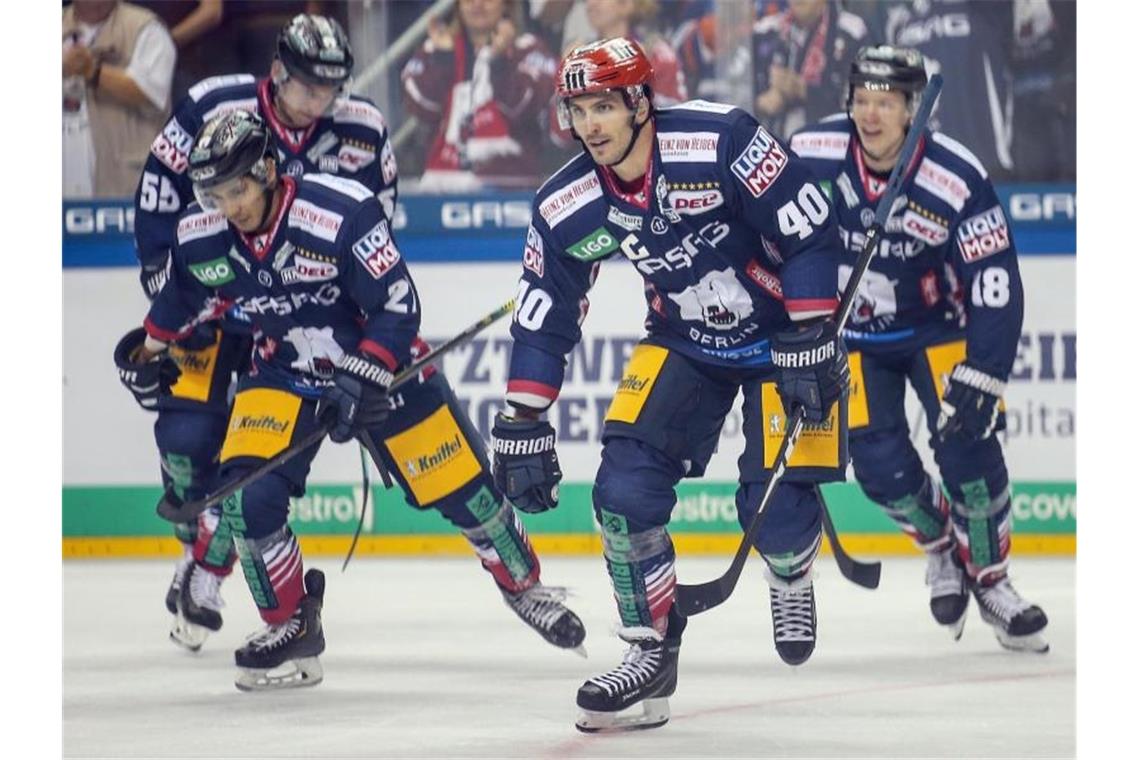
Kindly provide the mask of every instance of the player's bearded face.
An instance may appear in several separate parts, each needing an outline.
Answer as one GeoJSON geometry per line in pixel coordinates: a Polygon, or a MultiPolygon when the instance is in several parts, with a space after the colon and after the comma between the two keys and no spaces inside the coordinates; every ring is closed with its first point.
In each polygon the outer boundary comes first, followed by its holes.
{"type": "Polygon", "coordinates": [[[855,90],[851,111],[864,152],[875,161],[889,161],[896,158],[901,149],[910,115],[907,108],[905,94],[895,91],[870,91],[860,88],[855,90]]]}
{"type": "Polygon", "coordinates": [[[247,234],[256,232],[264,217],[265,207],[269,199],[264,187],[249,175],[236,178],[199,192],[198,196],[204,207],[221,212],[227,220],[242,232],[247,234]]]}
{"type": "Polygon", "coordinates": [[[326,113],[339,93],[339,87],[305,82],[295,77],[290,77],[277,90],[276,104],[279,115],[288,126],[296,128],[306,128],[326,113]]]}
{"type": "Polygon", "coordinates": [[[595,95],[584,95],[573,98],[568,105],[573,129],[585,145],[594,161],[601,165],[613,165],[625,152],[633,136],[631,121],[632,114],[619,93],[608,92],[595,95]]]}

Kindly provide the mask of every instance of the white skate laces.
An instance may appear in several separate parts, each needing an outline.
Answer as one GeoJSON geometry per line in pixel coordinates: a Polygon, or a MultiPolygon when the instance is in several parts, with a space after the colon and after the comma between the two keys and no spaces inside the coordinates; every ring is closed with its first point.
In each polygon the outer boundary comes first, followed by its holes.
{"type": "Polygon", "coordinates": [[[539,583],[517,594],[507,594],[509,605],[531,625],[548,631],[567,612],[563,603],[568,596],[568,591],[562,587],[548,587],[539,583]]]}
{"type": "Polygon", "coordinates": [[[648,682],[659,671],[662,656],[661,637],[653,628],[622,628],[621,638],[631,644],[624,656],[622,663],[610,671],[590,678],[588,682],[596,684],[611,696],[632,690],[648,682]],[[654,642],[650,647],[642,646],[648,642],[654,642]]]}
{"type": "Polygon", "coordinates": [[[815,630],[813,608],[814,597],[810,572],[803,577],[790,582],[776,576],[766,569],[765,574],[768,581],[775,641],[777,644],[785,642],[803,642],[815,640],[815,630]]]}
{"type": "Polygon", "coordinates": [[[956,549],[952,546],[941,551],[933,551],[928,553],[925,583],[931,588],[931,597],[936,598],[944,596],[959,595],[964,594],[964,572],[954,560],[953,554],[956,549]]]}
{"type": "Polygon", "coordinates": [[[1024,600],[1013,588],[1008,578],[1004,578],[991,586],[979,588],[977,594],[978,601],[987,611],[1007,625],[1019,614],[1031,608],[1031,604],[1024,600]]]}
{"type": "Polygon", "coordinates": [[[220,595],[220,588],[223,581],[223,577],[196,566],[189,575],[190,595],[193,602],[197,606],[217,611],[226,605],[220,595]]]}
{"type": "Polygon", "coordinates": [[[251,645],[261,652],[269,652],[286,643],[294,637],[301,628],[301,620],[296,614],[283,623],[275,625],[271,624],[267,625],[265,629],[256,632],[247,637],[245,643],[251,645]]]}

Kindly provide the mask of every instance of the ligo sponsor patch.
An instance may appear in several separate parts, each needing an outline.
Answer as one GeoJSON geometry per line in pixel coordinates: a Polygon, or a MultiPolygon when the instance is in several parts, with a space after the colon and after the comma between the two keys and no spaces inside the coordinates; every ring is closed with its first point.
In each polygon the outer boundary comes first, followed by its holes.
{"type": "Polygon", "coordinates": [[[235,274],[227,258],[220,257],[206,262],[188,265],[189,272],[203,284],[209,287],[216,287],[234,280],[235,274]]]}
{"type": "Polygon", "coordinates": [[[962,221],[957,229],[958,245],[965,262],[970,263],[1009,249],[1011,242],[1010,233],[1003,209],[999,204],[986,211],[962,221]]]}
{"type": "Polygon", "coordinates": [[[526,244],[524,250],[523,262],[525,268],[535,273],[538,277],[542,277],[544,273],[544,247],[541,237],[532,225],[528,227],[526,244]]]}
{"type": "Polygon", "coordinates": [[[379,279],[401,260],[400,254],[391,237],[386,220],[382,220],[351,247],[354,253],[374,279],[379,279]]]}
{"type": "Polygon", "coordinates": [[[575,212],[593,200],[602,197],[602,192],[600,180],[596,172],[592,172],[554,193],[539,205],[539,211],[548,225],[552,229],[575,212]]]}
{"type": "Polygon", "coordinates": [[[604,257],[617,249],[619,244],[617,240],[604,227],[600,227],[581,240],[566,249],[567,253],[583,261],[590,261],[604,257]]]}
{"type": "Polygon", "coordinates": [[[777,140],[761,126],[757,130],[752,140],[732,163],[733,172],[755,198],[761,197],[777,179],[788,163],[788,156],[777,140]]]}

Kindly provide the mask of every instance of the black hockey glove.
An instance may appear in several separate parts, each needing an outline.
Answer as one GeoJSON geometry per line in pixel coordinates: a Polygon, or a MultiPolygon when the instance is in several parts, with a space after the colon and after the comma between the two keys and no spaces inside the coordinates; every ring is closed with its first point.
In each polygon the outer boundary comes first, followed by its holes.
{"type": "Polygon", "coordinates": [[[986,439],[996,431],[1005,429],[1005,416],[997,407],[1005,388],[1003,381],[971,366],[966,361],[956,365],[950,375],[942,398],[937,430],[940,439],[944,441],[950,436],[959,435],[972,442],[986,439]]]}
{"type": "Polygon", "coordinates": [[[344,354],[334,371],[333,385],[325,389],[318,403],[317,416],[320,421],[332,425],[329,436],[334,442],[341,443],[351,440],[363,431],[383,423],[390,412],[388,389],[394,378],[393,374],[376,360],[357,354],[344,354]]]}
{"type": "Polygon", "coordinates": [[[845,348],[833,321],[828,318],[792,332],[778,333],[770,341],[772,362],[778,368],[777,389],[787,413],[798,405],[803,406],[806,423],[819,423],[827,418],[833,404],[849,394],[850,372],[845,348]]]}
{"type": "Polygon", "coordinates": [[[517,507],[526,513],[540,513],[558,506],[559,486],[562,475],[555,449],[555,433],[548,421],[512,418],[500,412],[496,416],[492,430],[493,448],[493,474],[496,487],[517,507]]]}
{"type": "Polygon", "coordinates": [[[117,344],[114,351],[114,360],[118,370],[121,382],[134,396],[138,404],[145,410],[155,410],[160,397],[168,394],[181,373],[175,362],[164,353],[160,356],[144,362],[137,360],[138,353],[144,344],[147,334],[144,328],[140,327],[129,331],[117,344]]]}

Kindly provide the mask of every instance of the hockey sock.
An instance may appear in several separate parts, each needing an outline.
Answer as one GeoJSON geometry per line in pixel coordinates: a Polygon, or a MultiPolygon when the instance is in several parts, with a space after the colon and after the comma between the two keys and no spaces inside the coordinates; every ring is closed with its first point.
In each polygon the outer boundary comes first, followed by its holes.
{"type": "Polygon", "coordinates": [[[605,557],[623,627],[651,627],[664,637],[667,633],[669,612],[673,605],[676,584],[674,547],[665,527],[654,527],[644,531],[631,533],[625,516],[599,509],[605,557]]]}
{"type": "Polygon", "coordinates": [[[263,620],[270,625],[280,625],[292,616],[304,595],[302,558],[296,538],[287,523],[267,536],[256,538],[245,537],[246,524],[242,511],[242,491],[238,491],[222,503],[223,517],[233,531],[233,540],[249,589],[263,620]]]}
{"type": "Polygon", "coordinates": [[[215,507],[200,514],[197,521],[192,548],[194,559],[216,574],[222,576],[229,576],[237,557],[233,531],[229,520],[223,518],[220,507],[215,507]]]}
{"type": "Polygon", "coordinates": [[[817,532],[807,548],[799,552],[793,551],[778,553],[762,553],[762,557],[774,575],[785,581],[793,581],[803,577],[809,573],[812,565],[821,547],[822,533],[817,532]]]}
{"type": "Polygon", "coordinates": [[[531,545],[522,522],[508,500],[497,501],[489,489],[484,487],[465,504],[478,520],[477,527],[461,529],[464,535],[473,547],[483,566],[493,577],[498,586],[508,593],[516,594],[538,583],[540,572],[540,563],[531,545]]]}
{"type": "Polygon", "coordinates": [[[940,488],[935,487],[929,475],[925,475],[921,489],[917,493],[886,503],[884,509],[888,516],[921,548],[927,552],[941,551],[950,545],[952,541],[950,529],[950,506],[947,498],[940,488]]]}
{"type": "Polygon", "coordinates": [[[980,585],[991,585],[1005,576],[1009,561],[1011,518],[1011,497],[1008,487],[996,498],[991,498],[984,479],[963,484],[961,488],[965,498],[964,503],[954,502],[952,513],[953,530],[958,544],[958,553],[970,578],[980,585]]]}

